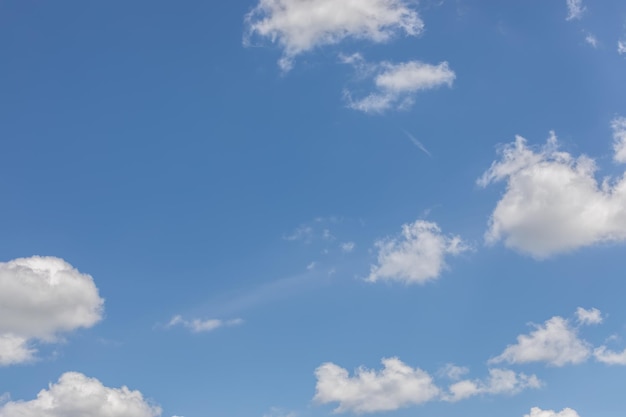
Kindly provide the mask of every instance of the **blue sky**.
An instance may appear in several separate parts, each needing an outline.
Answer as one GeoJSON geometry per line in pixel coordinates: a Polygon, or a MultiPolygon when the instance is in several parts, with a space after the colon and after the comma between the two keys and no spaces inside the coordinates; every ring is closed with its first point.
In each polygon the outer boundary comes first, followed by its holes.
{"type": "Polygon", "coordinates": [[[240,2],[162,1],[112,2],[0,0],[0,139],[2,145],[0,243],[0,417],[174,417],[215,416],[306,417],[356,415],[455,417],[474,415],[525,417],[616,417],[626,409],[623,386],[626,369],[626,315],[623,255],[626,238],[626,5],[618,1],[482,2],[463,0],[253,0],[240,2]]]}

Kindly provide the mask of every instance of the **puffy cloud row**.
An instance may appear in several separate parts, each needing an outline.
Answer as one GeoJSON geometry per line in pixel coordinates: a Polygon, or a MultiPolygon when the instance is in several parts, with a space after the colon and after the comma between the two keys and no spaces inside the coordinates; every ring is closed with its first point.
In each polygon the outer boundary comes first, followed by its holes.
{"type": "Polygon", "coordinates": [[[244,38],[244,44],[249,44],[252,37],[259,37],[278,44],[283,49],[283,55],[279,61],[279,65],[283,71],[289,71],[293,66],[295,57],[321,46],[336,44],[346,39],[360,39],[380,43],[385,42],[402,33],[409,36],[417,36],[422,32],[424,25],[417,12],[409,7],[409,2],[404,0],[371,0],[349,1],[323,0],[260,0],[258,4],[245,16],[247,32],[244,38]]]}
{"type": "Polygon", "coordinates": [[[432,401],[456,401],[478,395],[489,394],[514,394],[528,388],[538,388],[542,384],[535,375],[530,376],[503,369],[489,369],[489,376],[485,381],[477,380],[465,380],[454,383],[447,391],[436,385],[432,376],[424,370],[413,368],[397,358],[384,358],[382,361],[383,369],[379,371],[362,368],[358,368],[352,377],[346,369],[332,363],[326,363],[317,368],[315,372],[317,379],[315,401],[322,404],[335,403],[339,404],[334,411],[338,413],[348,412],[361,413],[370,413],[395,410],[432,401]]]}
{"type": "Polygon", "coordinates": [[[145,400],[141,392],[131,390],[124,386],[120,388],[108,388],[95,378],[89,378],[82,374],[74,372],[63,373],[58,382],[39,392],[36,399],[28,401],[10,401],[0,406],[0,417],[77,417],[81,416],[98,417],[156,417],[161,415],[161,409],[145,400]]]}
{"type": "Polygon", "coordinates": [[[91,327],[102,319],[104,301],[100,296],[91,276],[81,273],[62,259],[51,257],[21,258],[0,264],[0,365],[10,365],[34,360],[37,350],[33,345],[38,341],[49,343],[57,341],[61,335],[78,329],[91,327]]]}
{"type": "MultiPolygon", "coordinates": [[[[486,238],[488,244],[503,240],[506,246],[540,259],[556,254],[603,242],[620,242],[626,240],[626,177],[622,175],[618,180],[606,179],[600,183],[595,178],[596,166],[595,161],[584,155],[577,157],[559,150],[556,136],[552,132],[547,143],[539,149],[530,148],[524,138],[518,136],[514,143],[506,145],[501,151],[501,159],[494,162],[478,181],[479,185],[483,186],[502,181],[506,182],[506,190],[491,216],[486,238]]],[[[626,121],[622,117],[613,121],[615,162],[626,162],[626,121]]]]}

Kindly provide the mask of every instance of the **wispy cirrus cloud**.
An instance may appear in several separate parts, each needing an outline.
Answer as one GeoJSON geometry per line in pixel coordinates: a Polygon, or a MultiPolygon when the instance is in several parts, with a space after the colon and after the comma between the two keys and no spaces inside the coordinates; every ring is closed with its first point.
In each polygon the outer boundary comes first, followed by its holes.
{"type": "Polygon", "coordinates": [[[584,5],[582,0],[566,0],[568,14],[567,15],[566,20],[576,20],[581,19],[586,9],[584,5]]]}
{"type": "Polygon", "coordinates": [[[179,326],[185,327],[194,333],[201,333],[213,331],[223,327],[230,327],[240,325],[245,322],[241,319],[237,318],[237,319],[224,320],[220,319],[198,319],[198,318],[189,320],[183,319],[182,315],[176,315],[170,320],[166,326],[168,328],[179,326]]]}

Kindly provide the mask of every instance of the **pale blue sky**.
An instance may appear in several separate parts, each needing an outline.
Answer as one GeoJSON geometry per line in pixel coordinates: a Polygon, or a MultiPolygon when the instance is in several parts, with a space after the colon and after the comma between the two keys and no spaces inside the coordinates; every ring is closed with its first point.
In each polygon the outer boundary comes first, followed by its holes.
{"type": "MultiPolygon", "coordinates": [[[[143,400],[113,417],[184,416],[318,417],[341,413],[392,416],[620,417],[626,408],[622,385],[626,374],[626,312],[623,256],[626,238],[626,184],[622,184],[626,155],[626,3],[579,1],[364,0],[357,4],[341,0],[152,1],[112,2],[0,0],[0,191],[0,417],[44,415],[36,394],[45,388],[54,397],[73,384],[88,384],[79,376],[56,383],[66,371],[97,379],[103,391],[126,386],[143,394],[143,400]],[[395,357],[406,368],[396,372],[380,362],[395,357]],[[507,372],[508,380],[488,381],[490,370],[507,372]],[[447,377],[448,363],[467,370],[447,377]],[[67,274],[54,278],[54,268],[67,268],[67,274]]],[[[63,399],[48,416],[101,415],[111,406],[79,410],[63,399]]]]}

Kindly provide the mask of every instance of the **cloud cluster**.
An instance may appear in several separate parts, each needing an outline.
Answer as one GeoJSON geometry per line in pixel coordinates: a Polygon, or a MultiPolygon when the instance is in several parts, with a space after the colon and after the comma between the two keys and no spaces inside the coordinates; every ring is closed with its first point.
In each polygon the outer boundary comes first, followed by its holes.
{"type": "Polygon", "coordinates": [[[419,220],[411,224],[402,225],[402,232],[400,236],[377,241],[378,254],[377,265],[373,265],[367,280],[371,282],[384,281],[397,281],[409,284],[423,284],[429,281],[437,279],[446,265],[445,261],[447,256],[458,255],[471,249],[459,236],[445,236],[436,223],[419,220]]]}
{"type": "MultiPolygon", "coordinates": [[[[538,149],[529,148],[524,138],[518,136],[514,143],[506,145],[501,151],[501,160],[494,162],[478,181],[480,186],[502,181],[506,181],[506,191],[492,213],[486,239],[489,244],[504,239],[505,245],[539,259],[602,242],[626,241],[626,176],[615,180],[606,179],[599,184],[594,175],[596,171],[595,161],[586,156],[573,157],[570,153],[559,151],[556,136],[552,132],[545,146],[538,149]]],[[[619,163],[626,157],[622,152],[624,132],[623,119],[616,119],[614,124],[616,159],[619,163]]]]}
{"type": "Polygon", "coordinates": [[[346,90],[344,94],[350,108],[368,113],[381,113],[390,109],[406,109],[413,104],[416,94],[423,91],[443,86],[451,87],[455,79],[456,75],[447,62],[442,62],[436,65],[415,61],[411,61],[399,63],[383,62],[375,64],[367,63],[360,54],[341,57],[343,62],[355,66],[361,78],[372,79],[376,90],[362,98],[354,99],[352,93],[346,90]]]}
{"type": "MultiPolygon", "coordinates": [[[[573,365],[585,362],[592,356],[598,362],[610,365],[626,365],[626,349],[622,352],[616,352],[603,345],[595,348],[587,341],[579,337],[579,328],[572,325],[569,320],[559,316],[554,316],[542,325],[532,325],[536,329],[528,334],[519,335],[516,343],[506,347],[502,354],[490,359],[488,363],[499,363],[506,362],[512,364],[521,364],[535,362],[543,362],[553,366],[561,367],[569,364],[573,365]]],[[[580,326],[589,325],[596,325],[602,323],[604,319],[600,310],[593,308],[588,310],[579,307],[576,312],[576,319],[580,326]]]]}
{"type": "Polygon", "coordinates": [[[132,391],[124,386],[120,388],[108,388],[95,378],[89,378],[82,374],[74,372],[63,373],[58,382],[39,392],[36,399],[29,401],[10,401],[0,407],[0,417],[77,417],[81,416],[98,417],[156,417],[161,415],[161,408],[148,403],[139,391],[132,391]]]}
{"type": "Polygon", "coordinates": [[[32,346],[36,342],[54,343],[63,334],[81,328],[89,328],[102,319],[104,301],[100,296],[91,276],[81,273],[62,259],[51,257],[36,257],[22,258],[0,264],[0,366],[26,362],[34,360],[37,350],[32,346]]]}
{"type": "Polygon", "coordinates": [[[440,390],[434,383],[432,377],[426,372],[418,368],[412,368],[396,358],[387,358],[382,360],[383,370],[379,371],[358,368],[355,375],[351,377],[347,370],[332,363],[326,363],[317,368],[315,372],[317,378],[316,393],[314,400],[323,404],[337,402],[338,406],[334,411],[339,413],[349,411],[357,413],[368,413],[394,410],[411,405],[421,404],[433,400],[439,396],[440,390]]]}
{"type": "Polygon", "coordinates": [[[238,318],[238,319],[225,320],[217,319],[198,319],[186,320],[180,315],[175,315],[168,323],[166,327],[182,326],[190,330],[194,333],[200,333],[212,331],[222,327],[229,327],[243,324],[243,320],[238,318]]]}
{"type": "MultiPolygon", "coordinates": [[[[317,368],[315,372],[317,379],[315,401],[323,404],[339,403],[334,412],[370,413],[395,410],[413,405],[417,405],[436,400],[452,402],[483,394],[514,394],[528,388],[538,388],[542,384],[535,375],[530,376],[503,369],[490,369],[487,381],[473,380],[465,380],[452,384],[447,392],[436,385],[430,374],[418,368],[412,368],[397,358],[386,358],[382,360],[383,369],[379,371],[359,368],[352,377],[347,370],[332,363],[326,363],[317,368]]],[[[449,365],[444,372],[451,371],[454,376],[460,376],[466,373],[467,369],[449,365]]]]}
{"type": "Polygon", "coordinates": [[[245,17],[247,32],[244,38],[244,44],[249,44],[252,37],[256,36],[278,44],[283,50],[283,55],[279,61],[279,65],[283,71],[288,71],[293,67],[295,57],[320,46],[336,44],[346,39],[360,39],[380,43],[385,42],[402,33],[408,36],[417,36],[422,32],[424,25],[417,12],[409,7],[409,2],[404,0],[370,0],[348,1],[324,0],[259,0],[259,2],[245,17]]]}
{"type": "Polygon", "coordinates": [[[530,414],[525,415],[524,417],[580,417],[576,411],[570,408],[566,408],[559,412],[551,410],[543,410],[537,407],[532,407],[530,414]]]}

